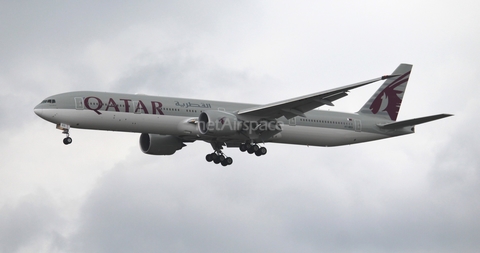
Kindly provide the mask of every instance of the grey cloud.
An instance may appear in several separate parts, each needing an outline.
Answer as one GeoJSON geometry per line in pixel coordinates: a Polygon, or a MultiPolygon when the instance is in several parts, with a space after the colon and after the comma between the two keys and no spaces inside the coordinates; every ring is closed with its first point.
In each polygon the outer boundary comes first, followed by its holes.
{"type": "Polygon", "coordinates": [[[474,192],[480,190],[480,159],[478,156],[480,149],[478,144],[480,140],[477,134],[472,134],[477,130],[471,127],[467,127],[453,134],[449,139],[448,145],[444,146],[439,152],[435,160],[435,162],[430,172],[432,187],[439,188],[456,188],[459,186],[464,186],[473,187],[468,192],[474,192]]]}
{"type": "Polygon", "coordinates": [[[36,95],[30,94],[25,93],[23,96],[19,94],[17,95],[12,94],[8,95],[0,95],[0,99],[3,103],[0,103],[0,133],[7,133],[7,131],[12,131],[12,129],[22,129],[37,115],[34,115],[33,110],[34,106],[41,102],[36,95]],[[22,117],[17,116],[22,114],[22,117]],[[13,112],[17,114],[11,113],[13,112]]]}
{"type": "Polygon", "coordinates": [[[53,251],[57,249],[56,244],[63,242],[63,236],[60,234],[63,223],[63,221],[50,197],[44,191],[40,191],[36,194],[31,194],[19,199],[18,203],[14,205],[8,204],[4,206],[0,209],[0,252],[20,252],[26,249],[40,249],[47,241],[47,247],[53,247],[49,249],[53,251]],[[53,244],[48,245],[49,241],[53,244]]]}
{"type": "Polygon", "coordinates": [[[229,70],[209,61],[204,58],[198,57],[182,56],[181,49],[167,49],[159,53],[152,53],[137,56],[129,65],[131,70],[113,84],[111,89],[122,92],[139,93],[144,93],[152,95],[160,95],[183,97],[194,97],[207,99],[222,100],[228,99],[234,101],[243,102],[264,101],[274,99],[271,97],[266,98],[262,93],[252,92],[259,90],[259,87],[268,90],[270,95],[278,94],[281,82],[267,76],[258,76],[248,71],[239,71],[229,70]],[[239,97],[247,101],[238,101],[239,97]]]}
{"type": "MultiPolygon", "coordinates": [[[[174,168],[170,167],[164,167],[160,169],[147,169],[133,175],[131,170],[122,166],[112,171],[102,179],[87,201],[83,214],[82,227],[72,241],[73,249],[82,252],[94,251],[99,252],[130,252],[134,250],[146,251],[189,252],[228,252],[263,251],[273,248],[277,251],[281,251],[280,247],[273,246],[272,241],[265,236],[277,233],[271,226],[273,222],[247,204],[233,201],[223,194],[217,189],[218,185],[209,186],[200,175],[198,169],[183,171],[191,175],[185,177],[173,172],[174,168]],[[122,190],[117,189],[118,185],[122,185],[122,190]]],[[[144,164],[143,169],[153,166],[144,164]]]]}
{"type": "Polygon", "coordinates": [[[216,20],[228,12],[233,10],[234,6],[245,8],[244,3],[240,5],[234,5],[227,1],[192,2],[188,1],[162,1],[158,2],[144,1],[111,3],[103,1],[89,1],[80,3],[74,2],[65,2],[55,3],[46,1],[30,3],[18,2],[10,2],[2,4],[0,15],[1,30],[5,38],[0,52],[5,56],[18,53],[23,49],[53,53],[61,48],[66,47],[70,49],[72,45],[80,45],[90,41],[94,38],[99,39],[111,37],[129,26],[142,23],[159,24],[166,28],[173,26],[183,30],[188,29],[192,32],[199,31],[207,31],[217,24],[216,20]]]}

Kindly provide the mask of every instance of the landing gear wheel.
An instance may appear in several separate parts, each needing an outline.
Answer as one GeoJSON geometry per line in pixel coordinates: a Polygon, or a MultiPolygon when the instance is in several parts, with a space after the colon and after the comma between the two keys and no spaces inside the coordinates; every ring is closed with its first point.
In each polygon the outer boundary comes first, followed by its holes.
{"type": "Polygon", "coordinates": [[[248,149],[248,153],[251,154],[255,153],[261,148],[257,145],[254,145],[252,146],[248,149]]]}
{"type": "Polygon", "coordinates": [[[257,152],[256,150],[256,155],[258,156],[265,155],[267,153],[267,149],[265,147],[261,147],[257,152]]]}
{"type": "Polygon", "coordinates": [[[206,157],[206,161],[208,162],[212,162],[213,160],[212,154],[207,154],[206,157]]]}
{"type": "Polygon", "coordinates": [[[224,160],[225,162],[226,157],[224,155],[220,155],[219,158],[219,160],[222,164],[224,160]]]}
{"type": "Polygon", "coordinates": [[[215,153],[211,153],[211,157],[213,161],[219,156],[215,153]]]}
{"type": "Polygon", "coordinates": [[[66,145],[68,145],[72,143],[72,138],[71,137],[67,137],[63,139],[63,143],[66,145]]]}
{"type": "Polygon", "coordinates": [[[240,144],[239,148],[241,152],[243,152],[247,151],[247,147],[246,144],[242,143],[243,144],[240,144]]]}
{"type": "Polygon", "coordinates": [[[223,154],[217,155],[218,154],[213,155],[213,154],[211,155],[216,156],[213,160],[215,164],[217,164],[221,163],[225,160],[225,156],[223,154]]]}
{"type": "Polygon", "coordinates": [[[220,163],[224,166],[227,166],[232,164],[233,163],[233,159],[230,157],[226,157],[225,160],[224,160],[220,163]]]}

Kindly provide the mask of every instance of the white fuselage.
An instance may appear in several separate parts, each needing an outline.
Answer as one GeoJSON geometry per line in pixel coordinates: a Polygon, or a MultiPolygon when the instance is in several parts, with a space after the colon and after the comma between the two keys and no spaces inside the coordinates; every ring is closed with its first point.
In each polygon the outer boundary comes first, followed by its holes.
{"type": "MultiPolygon", "coordinates": [[[[177,136],[186,140],[201,140],[210,141],[216,137],[202,135],[199,131],[196,122],[200,113],[206,111],[218,110],[233,113],[256,105],[248,104],[177,98],[97,92],[71,92],[53,96],[49,98],[53,103],[42,103],[35,108],[35,113],[44,119],[56,124],[66,124],[73,128],[133,132],[177,136]]],[[[318,110],[314,110],[305,114],[306,117],[295,117],[289,120],[282,117],[277,121],[282,123],[281,131],[263,141],[270,142],[317,146],[334,146],[351,144],[381,139],[414,132],[409,129],[405,129],[385,131],[379,128],[376,124],[387,123],[376,118],[368,117],[355,113],[346,113],[318,110]]],[[[235,141],[244,141],[247,137],[240,133],[221,139],[226,142],[235,141]]]]}

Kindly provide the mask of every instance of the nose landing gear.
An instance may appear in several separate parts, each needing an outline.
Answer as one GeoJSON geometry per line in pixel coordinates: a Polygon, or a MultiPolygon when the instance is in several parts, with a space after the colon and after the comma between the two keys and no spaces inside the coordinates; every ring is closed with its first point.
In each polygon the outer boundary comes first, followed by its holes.
{"type": "Polygon", "coordinates": [[[68,129],[66,129],[61,133],[66,134],[66,137],[63,139],[63,143],[66,145],[68,145],[72,143],[72,141],[73,141],[71,137],[69,137],[69,133],[68,129]]]}
{"type": "Polygon", "coordinates": [[[71,144],[73,140],[71,139],[73,138],[69,137],[69,132],[70,126],[62,123],[57,125],[57,129],[63,130],[62,134],[64,134],[67,136],[63,139],[63,143],[66,145],[67,145],[71,144]]]}

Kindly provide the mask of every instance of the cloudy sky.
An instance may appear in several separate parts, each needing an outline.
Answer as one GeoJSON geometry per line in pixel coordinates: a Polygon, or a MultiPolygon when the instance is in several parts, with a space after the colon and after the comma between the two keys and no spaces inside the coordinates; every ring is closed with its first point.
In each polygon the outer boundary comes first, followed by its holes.
{"type": "MultiPolygon", "coordinates": [[[[479,1],[201,1],[175,1],[141,1],[114,3],[110,1],[4,1],[0,5],[0,252],[478,252],[480,245],[480,155],[478,127],[480,48],[479,1]],[[454,113],[453,117],[419,126],[415,135],[344,147],[328,148],[267,144],[268,156],[256,157],[231,149],[226,151],[236,162],[227,168],[205,162],[204,157],[212,148],[206,143],[193,143],[172,156],[160,157],[144,155],[138,147],[139,134],[72,130],[73,144],[67,147],[62,144],[63,135],[51,124],[33,114],[33,107],[48,95],[77,90],[95,90],[235,101],[264,104],[390,74],[402,62],[415,65],[398,119],[405,119],[440,113],[454,113]]],[[[356,112],[378,87],[377,83],[356,90],[336,104],[335,110],[356,112]]]]}

